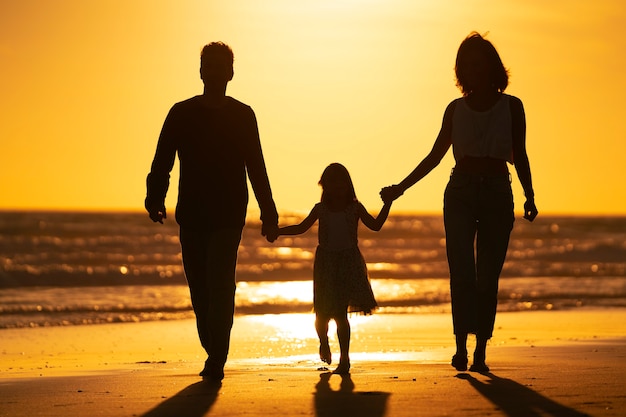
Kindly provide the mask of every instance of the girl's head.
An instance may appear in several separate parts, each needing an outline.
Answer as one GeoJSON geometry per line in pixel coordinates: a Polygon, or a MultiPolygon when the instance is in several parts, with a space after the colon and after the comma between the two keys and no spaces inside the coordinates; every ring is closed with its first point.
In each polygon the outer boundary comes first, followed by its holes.
{"type": "Polygon", "coordinates": [[[457,53],[455,68],[456,80],[456,84],[461,90],[464,96],[481,89],[491,89],[502,93],[508,85],[508,80],[509,76],[508,71],[504,66],[498,53],[493,44],[476,32],[472,32],[461,44],[457,53]]]}
{"type": "Polygon", "coordinates": [[[338,163],[331,163],[324,171],[320,179],[319,184],[322,188],[321,202],[326,202],[330,199],[338,200],[345,199],[345,203],[348,204],[356,200],[356,196],[353,184],[348,170],[342,165],[338,163]]]}

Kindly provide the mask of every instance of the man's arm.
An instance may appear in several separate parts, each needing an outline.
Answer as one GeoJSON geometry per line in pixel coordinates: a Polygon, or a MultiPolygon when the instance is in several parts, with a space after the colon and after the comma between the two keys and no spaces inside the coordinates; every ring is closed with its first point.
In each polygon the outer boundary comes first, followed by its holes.
{"type": "Polygon", "coordinates": [[[278,213],[274,202],[261,146],[256,117],[252,109],[249,107],[249,118],[246,122],[245,141],[245,157],[247,173],[256,199],[259,205],[261,211],[262,233],[272,243],[278,236],[278,213]]]}
{"type": "Polygon", "coordinates": [[[170,172],[174,164],[176,153],[175,137],[174,108],[172,108],[169,113],[164,123],[158,142],[154,158],[151,166],[151,170],[146,179],[146,186],[147,190],[145,202],[145,207],[148,212],[151,219],[155,222],[163,223],[163,221],[166,217],[165,198],[169,187],[170,172]]]}

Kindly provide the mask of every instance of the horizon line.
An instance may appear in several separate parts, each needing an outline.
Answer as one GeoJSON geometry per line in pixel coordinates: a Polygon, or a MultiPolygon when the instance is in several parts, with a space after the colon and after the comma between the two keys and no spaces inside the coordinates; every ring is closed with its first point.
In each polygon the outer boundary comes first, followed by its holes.
{"type": "MultiPolygon", "coordinates": [[[[114,208],[96,207],[77,207],[73,208],[69,207],[0,207],[0,213],[17,213],[21,212],[26,213],[95,213],[145,213],[145,209],[141,208],[128,208],[118,207],[114,208]]],[[[542,217],[572,217],[576,216],[581,217],[626,217],[626,211],[622,212],[575,212],[553,211],[543,211],[538,214],[542,217]]],[[[414,210],[399,210],[390,212],[389,216],[442,216],[444,211],[414,210]]],[[[306,216],[310,210],[279,210],[279,216],[306,216]]],[[[249,208],[246,217],[248,218],[255,215],[260,216],[260,211],[255,208],[249,208]]],[[[174,220],[174,215],[171,220],[174,220]]]]}

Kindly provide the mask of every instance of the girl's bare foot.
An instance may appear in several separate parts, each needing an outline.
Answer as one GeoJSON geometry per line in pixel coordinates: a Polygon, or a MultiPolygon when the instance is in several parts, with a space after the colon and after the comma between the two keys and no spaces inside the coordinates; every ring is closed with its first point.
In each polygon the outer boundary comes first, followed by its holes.
{"type": "Polygon", "coordinates": [[[320,355],[320,359],[324,362],[328,364],[331,364],[332,360],[332,355],[328,341],[326,341],[320,343],[319,353],[320,355]]]}

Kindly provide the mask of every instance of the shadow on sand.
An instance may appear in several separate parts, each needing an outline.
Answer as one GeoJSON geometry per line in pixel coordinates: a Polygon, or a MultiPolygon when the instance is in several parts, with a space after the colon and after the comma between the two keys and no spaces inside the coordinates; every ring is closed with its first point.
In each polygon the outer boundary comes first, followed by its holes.
{"type": "Polygon", "coordinates": [[[314,399],[315,415],[319,417],[330,417],[354,415],[369,416],[373,417],[377,416],[381,417],[385,415],[387,401],[390,394],[385,392],[373,391],[365,391],[363,392],[355,391],[355,385],[349,374],[340,376],[341,380],[340,386],[338,390],[333,390],[330,385],[331,372],[320,374],[320,380],[315,387],[316,389],[314,399]]]}
{"type": "Polygon", "coordinates": [[[216,400],[222,384],[202,381],[190,385],[143,415],[141,417],[170,417],[174,416],[197,417],[205,416],[216,400]]]}
{"type": "Polygon", "coordinates": [[[583,417],[588,415],[558,403],[536,392],[531,389],[512,380],[498,377],[491,372],[482,374],[490,379],[486,381],[481,381],[467,373],[461,373],[456,376],[457,378],[467,380],[476,390],[497,407],[506,415],[510,417],[537,417],[544,416],[583,417]]]}

